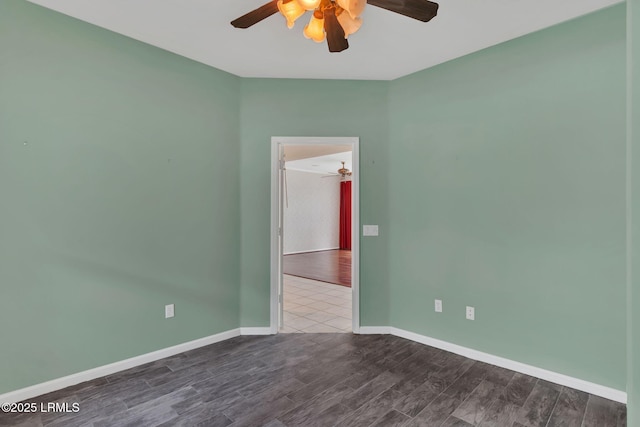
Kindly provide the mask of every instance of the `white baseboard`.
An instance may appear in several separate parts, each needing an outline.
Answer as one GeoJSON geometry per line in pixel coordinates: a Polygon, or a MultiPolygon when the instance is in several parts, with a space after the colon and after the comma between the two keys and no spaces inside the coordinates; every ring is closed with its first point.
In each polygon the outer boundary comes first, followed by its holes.
{"type": "Polygon", "coordinates": [[[471,359],[476,360],[549,381],[558,384],[569,387],[625,404],[627,403],[627,393],[622,391],[590,382],[526,364],[458,345],[394,327],[382,326],[361,326],[359,334],[389,334],[407,339],[464,356],[471,359]]]}
{"type": "Polygon", "coordinates": [[[240,330],[240,335],[270,335],[273,333],[270,327],[241,327],[240,330]]]}
{"type": "Polygon", "coordinates": [[[283,255],[290,255],[308,253],[312,253],[326,251],[334,250],[338,250],[341,248],[339,247],[331,247],[331,248],[311,249],[310,250],[294,251],[283,253],[283,255]]]}
{"type": "Polygon", "coordinates": [[[119,372],[131,368],[184,352],[226,340],[240,335],[242,329],[238,328],[173,346],[156,351],[77,373],[0,395],[0,403],[13,403],[18,402],[68,387],[74,385],[119,372]]]}
{"type": "MultiPolygon", "coordinates": [[[[464,356],[469,358],[532,376],[558,384],[579,390],[625,404],[627,403],[627,393],[622,391],[590,382],[515,361],[479,351],[444,341],[397,328],[391,327],[388,333],[417,342],[464,356]]],[[[373,329],[384,330],[384,327],[372,328],[373,329]]]]}
{"type": "Polygon", "coordinates": [[[390,334],[392,329],[391,327],[383,326],[361,326],[359,329],[359,334],[390,334]]]}

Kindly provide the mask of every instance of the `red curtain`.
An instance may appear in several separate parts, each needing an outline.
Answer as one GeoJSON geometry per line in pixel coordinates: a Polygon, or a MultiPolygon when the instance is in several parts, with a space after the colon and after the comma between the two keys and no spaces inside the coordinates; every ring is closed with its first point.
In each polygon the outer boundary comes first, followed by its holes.
{"type": "Polygon", "coordinates": [[[340,248],[343,249],[351,250],[351,188],[352,190],[351,181],[345,181],[340,183],[340,248]]]}

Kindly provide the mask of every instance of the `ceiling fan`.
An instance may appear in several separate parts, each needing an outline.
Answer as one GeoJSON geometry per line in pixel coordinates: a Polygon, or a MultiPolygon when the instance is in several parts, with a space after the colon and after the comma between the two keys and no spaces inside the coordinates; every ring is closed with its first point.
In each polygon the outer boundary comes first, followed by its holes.
{"type": "Polygon", "coordinates": [[[342,161],[342,167],[336,171],[338,172],[336,173],[332,173],[329,175],[323,176],[322,178],[330,177],[339,176],[344,179],[347,176],[351,176],[352,172],[348,169],[345,167],[345,163],[346,162],[342,161]]]}
{"type": "Polygon", "coordinates": [[[286,18],[288,27],[292,28],[296,19],[308,11],[314,11],[309,23],[304,29],[304,36],[318,42],[327,41],[329,52],[340,52],[349,48],[347,37],[357,31],[362,23],[361,15],[367,3],[423,22],[428,22],[437,15],[439,5],[429,0],[272,0],[262,6],[232,21],[231,25],[237,28],[248,28],[280,11],[282,15],[286,18]]]}

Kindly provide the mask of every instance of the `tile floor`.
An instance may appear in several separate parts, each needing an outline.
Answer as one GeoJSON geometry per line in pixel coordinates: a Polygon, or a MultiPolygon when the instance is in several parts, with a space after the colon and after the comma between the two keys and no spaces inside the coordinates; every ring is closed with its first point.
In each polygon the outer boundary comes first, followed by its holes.
{"type": "Polygon", "coordinates": [[[351,288],[294,276],[284,275],[284,321],[280,333],[336,333],[352,331],[352,292],[351,288]]]}

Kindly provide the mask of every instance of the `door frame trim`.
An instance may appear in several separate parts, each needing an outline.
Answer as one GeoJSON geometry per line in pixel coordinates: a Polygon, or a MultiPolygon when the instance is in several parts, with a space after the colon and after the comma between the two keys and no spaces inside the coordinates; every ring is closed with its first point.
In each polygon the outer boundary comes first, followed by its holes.
{"type": "Polygon", "coordinates": [[[279,308],[278,293],[281,275],[279,271],[280,259],[282,255],[279,250],[278,241],[279,215],[279,147],[286,145],[351,145],[352,149],[352,263],[352,327],[353,333],[360,333],[359,267],[360,261],[360,249],[359,230],[360,226],[359,185],[360,178],[359,173],[359,137],[289,137],[273,136],[271,140],[271,185],[270,262],[270,328],[272,334],[278,334],[278,314],[279,308]]]}

